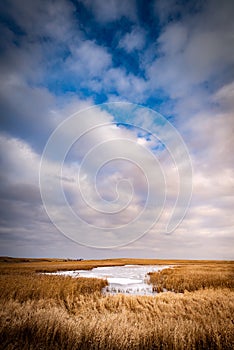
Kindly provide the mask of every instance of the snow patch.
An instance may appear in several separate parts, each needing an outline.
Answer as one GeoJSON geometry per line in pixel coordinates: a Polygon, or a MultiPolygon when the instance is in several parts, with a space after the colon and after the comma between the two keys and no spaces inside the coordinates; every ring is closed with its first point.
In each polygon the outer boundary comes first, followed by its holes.
{"type": "Polygon", "coordinates": [[[155,272],[163,270],[163,269],[173,267],[166,265],[126,265],[122,266],[97,267],[90,270],[59,271],[55,273],[47,273],[49,274],[53,274],[66,276],[70,276],[76,278],[81,277],[92,278],[96,278],[107,279],[109,285],[103,289],[103,293],[108,294],[113,294],[122,293],[134,295],[152,295],[157,294],[153,289],[152,285],[148,283],[149,279],[148,272],[155,272]]]}

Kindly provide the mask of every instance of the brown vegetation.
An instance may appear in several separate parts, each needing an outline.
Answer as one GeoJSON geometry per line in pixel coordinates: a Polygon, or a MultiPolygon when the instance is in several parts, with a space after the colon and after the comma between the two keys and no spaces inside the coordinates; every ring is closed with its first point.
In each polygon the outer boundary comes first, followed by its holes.
{"type": "Polygon", "coordinates": [[[200,265],[196,264],[190,264],[178,266],[168,269],[163,270],[159,272],[154,273],[150,273],[150,283],[153,284],[154,288],[157,292],[161,292],[165,289],[169,291],[179,292],[190,291],[194,291],[199,289],[212,288],[227,288],[234,289],[234,263],[232,262],[221,263],[217,262],[212,262],[200,265]]]}
{"type": "MultiPolygon", "coordinates": [[[[1,322],[0,347],[7,350],[16,349],[44,349],[117,349],[187,349],[234,349],[233,325],[234,303],[233,298],[234,294],[233,287],[229,284],[231,275],[233,271],[233,263],[209,263],[196,265],[183,262],[183,267],[168,269],[167,283],[171,283],[172,289],[181,291],[185,293],[161,293],[151,297],[144,296],[110,295],[101,295],[101,290],[107,283],[102,280],[35,274],[35,267],[30,268],[22,263],[18,264],[18,274],[16,267],[10,268],[4,262],[0,267],[0,297],[1,305],[0,318],[1,322]],[[185,291],[183,283],[178,288],[180,278],[183,274],[188,281],[192,292],[185,291]],[[203,286],[197,282],[203,278],[203,286]],[[220,278],[215,274],[219,272],[220,278]]],[[[38,264],[37,269],[44,268],[44,262],[31,262],[27,264],[38,264]]],[[[57,265],[65,263],[56,261],[57,265]]],[[[156,278],[154,273],[150,279],[156,278]]],[[[104,262],[99,262],[100,267],[104,262]]]]}
{"type": "MultiPolygon", "coordinates": [[[[102,266],[122,266],[127,264],[142,265],[183,265],[188,263],[188,260],[174,260],[152,259],[139,259],[125,258],[115,259],[93,260],[82,260],[82,261],[63,259],[33,259],[0,257],[0,274],[7,273],[14,273],[19,274],[33,272],[55,272],[61,270],[68,270],[91,269],[95,267],[102,266]]],[[[207,264],[211,263],[210,261],[200,260],[190,260],[189,263],[199,265],[207,264]]],[[[221,261],[217,263],[222,266],[223,262],[221,261]]]]}

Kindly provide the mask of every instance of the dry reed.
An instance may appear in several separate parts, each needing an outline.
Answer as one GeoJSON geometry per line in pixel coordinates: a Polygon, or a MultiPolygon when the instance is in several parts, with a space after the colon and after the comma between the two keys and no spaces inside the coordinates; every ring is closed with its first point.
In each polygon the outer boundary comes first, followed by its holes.
{"type": "Polygon", "coordinates": [[[188,265],[177,266],[173,268],[167,269],[157,272],[150,273],[150,283],[152,283],[156,291],[161,292],[165,289],[169,291],[181,292],[188,291],[194,291],[199,289],[212,288],[227,288],[234,289],[234,263],[219,264],[218,262],[212,264],[212,263],[201,265],[190,264],[188,265]]]}
{"type": "Polygon", "coordinates": [[[106,285],[106,281],[95,279],[75,278],[60,276],[42,275],[33,273],[35,267],[30,269],[18,263],[18,275],[16,268],[0,267],[3,273],[0,277],[0,300],[1,304],[0,319],[0,348],[8,350],[18,349],[23,350],[39,350],[108,349],[120,350],[131,349],[172,349],[176,350],[199,349],[234,349],[233,325],[234,303],[234,292],[229,284],[231,275],[228,266],[234,264],[213,263],[214,269],[223,278],[217,278],[216,274],[210,274],[209,286],[203,281],[205,289],[200,288],[198,270],[207,281],[210,265],[204,264],[199,264],[199,268],[196,272],[196,265],[190,265],[186,264],[181,267],[168,270],[168,277],[173,289],[178,288],[179,279],[184,273],[184,278],[190,281],[191,287],[193,277],[196,291],[189,292],[182,288],[183,294],[170,292],[158,294],[154,296],[102,295],[100,290],[106,285]]]}

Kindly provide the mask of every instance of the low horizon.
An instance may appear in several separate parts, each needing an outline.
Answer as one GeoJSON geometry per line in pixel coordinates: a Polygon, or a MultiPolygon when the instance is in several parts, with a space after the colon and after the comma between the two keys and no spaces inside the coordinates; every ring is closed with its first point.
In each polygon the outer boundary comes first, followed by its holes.
{"type": "Polygon", "coordinates": [[[197,259],[169,258],[150,258],[142,257],[144,258],[130,257],[132,258],[126,257],[106,258],[93,259],[91,258],[79,258],[59,257],[31,257],[27,256],[21,257],[17,256],[0,256],[0,260],[3,259],[25,259],[40,260],[44,259],[53,260],[59,259],[57,260],[74,261],[95,261],[116,260],[136,260],[140,261],[141,260],[170,261],[203,261],[201,262],[208,261],[219,261],[230,262],[234,261],[234,259],[227,259],[229,260],[223,259],[197,259]]]}

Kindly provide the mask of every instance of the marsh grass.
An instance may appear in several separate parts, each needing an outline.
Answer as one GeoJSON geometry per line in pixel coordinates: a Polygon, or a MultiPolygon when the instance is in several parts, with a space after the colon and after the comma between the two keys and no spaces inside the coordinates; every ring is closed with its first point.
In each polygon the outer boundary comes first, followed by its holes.
{"type": "MultiPolygon", "coordinates": [[[[187,279],[191,282],[193,277],[197,290],[189,292],[182,288],[183,293],[160,293],[155,296],[103,295],[100,290],[107,284],[104,280],[45,275],[35,274],[35,267],[28,268],[19,263],[17,272],[16,268],[0,267],[3,273],[0,277],[0,299],[1,303],[0,314],[0,347],[7,350],[20,349],[40,350],[53,349],[57,350],[90,349],[113,349],[117,350],[138,349],[230,349],[234,349],[233,325],[234,303],[233,299],[234,293],[231,287],[217,281],[215,274],[209,279],[214,281],[212,286],[201,288],[198,282],[198,272],[193,274],[195,266],[184,263],[181,268],[173,268],[168,274],[168,281],[175,283],[173,289],[178,288],[179,279],[187,270],[187,279]],[[173,273],[176,277],[173,281],[173,273]]],[[[223,280],[230,280],[230,271],[225,266],[230,264],[212,264],[221,275],[223,280]]],[[[199,269],[206,280],[209,270],[207,265],[199,264],[199,269]]],[[[41,263],[31,262],[40,268],[41,263]]]]}
{"type": "MultiPolygon", "coordinates": [[[[81,261],[64,259],[25,259],[4,257],[0,257],[0,274],[21,274],[39,272],[55,272],[61,270],[65,271],[72,270],[88,270],[96,267],[105,266],[121,266],[130,264],[131,265],[181,265],[188,264],[187,260],[173,260],[151,259],[134,259],[124,258],[116,259],[94,260],[85,260],[81,261]]],[[[208,263],[209,264],[211,262],[203,260],[197,261],[192,260],[188,263],[192,264],[201,265],[208,263]]],[[[217,263],[222,266],[226,262],[222,262],[222,261],[217,263]]],[[[211,263],[214,264],[215,262],[211,263]]]]}
{"type": "Polygon", "coordinates": [[[227,288],[234,289],[234,264],[232,263],[221,264],[217,263],[211,263],[202,265],[193,264],[176,266],[172,268],[163,270],[158,272],[154,272],[149,274],[150,278],[150,283],[153,284],[154,291],[161,292],[165,289],[169,291],[182,292],[182,293],[186,290],[191,292],[199,289],[212,288],[227,288]]]}

